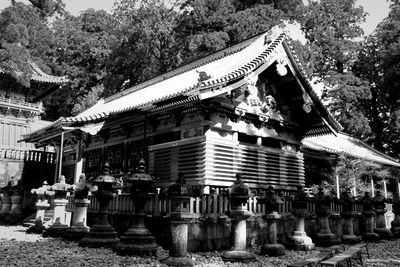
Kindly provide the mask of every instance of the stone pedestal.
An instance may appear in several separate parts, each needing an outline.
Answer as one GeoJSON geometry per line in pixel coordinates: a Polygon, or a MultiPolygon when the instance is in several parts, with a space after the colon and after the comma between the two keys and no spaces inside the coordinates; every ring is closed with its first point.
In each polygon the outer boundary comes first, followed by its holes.
{"type": "Polygon", "coordinates": [[[96,248],[100,247],[113,248],[119,241],[117,234],[113,227],[109,224],[108,219],[109,210],[108,209],[110,201],[114,198],[113,191],[114,191],[113,186],[116,182],[115,178],[109,175],[109,165],[106,161],[104,168],[103,174],[95,178],[93,182],[98,188],[97,192],[95,192],[95,196],[99,204],[99,208],[98,217],[96,222],[90,230],[86,237],[82,238],[79,242],[79,246],[96,248]]]}
{"type": "Polygon", "coordinates": [[[47,181],[44,181],[42,186],[40,188],[34,189],[31,190],[31,193],[37,195],[36,206],[37,211],[36,214],[35,221],[35,225],[32,226],[27,229],[27,233],[35,233],[42,234],[45,229],[45,228],[43,224],[44,222],[45,212],[50,206],[50,205],[47,198],[45,198],[49,195],[53,195],[55,191],[47,191],[50,187],[47,185],[47,181]]]}
{"type": "Polygon", "coordinates": [[[87,225],[87,209],[90,202],[87,198],[83,199],[74,199],[74,202],[75,206],[74,211],[73,218],[71,227],[68,228],[65,233],[64,237],[66,240],[73,241],[77,241],[81,239],[86,236],[89,231],[89,227],[87,225]]]}
{"type": "Polygon", "coordinates": [[[188,228],[189,218],[180,217],[175,214],[171,218],[171,240],[172,242],[169,253],[169,257],[162,262],[165,264],[171,266],[194,266],[193,260],[187,257],[188,228]]]}
{"type": "Polygon", "coordinates": [[[58,237],[63,237],[68,227],[65,220],[65,209],[68,202],[68,200],[64,198],[55,198],[54,201],[54,213],[52,225],[47,229],[44,231],[43,236],[58,237]]]}
{"type": "Polygon", "coordinates": [[[316,213],[318,217],[319,221],[319,229],[315,235],[315,243],[317,246],[328,247],[340,243],[338,238],[331,232],[329,225],[329,217],[331,213],[331,204],[332,200],[330,196],[325,194],[322,187],[320,187],[318,192],[315,198],[316,208],[316,213]]]}
{"type": "Polygon", "coordinates": [[[374,216],[375,214],[372,202],[372,198],[370,197],[369,192],[365,192],[365,194],[361,201],[363,205],[363,220],[365,231],[365,232],[362,236],[362,240],[367,241],[378,241],[380,238],[378,234],[373,232],[374,228],[374,216]]]}
{"type": "Polygon", "coordinates": [[[2,206],[0,212],[0,221],[4,221],[3,220],[8,213],[10,212],[11,208],[11,199],[9,193],[5,191],[3,191],[1,198],[2,202],[2,206]]]}
{"type": "Polygon", "coordinates": [[[377,191],[376,195],[373,199],[373,204],[375,209],[376,219],[376,226],[373,230],[374,232],[378,234],[381,239],[389,239],[393,238],[393,233],[388,229],[386,227],[385,212],[386,214],[385,204],[386,200],[380,191],[377,191]]]}
{"type": "Polygon", "coordinates": [[[44,225],[43,225],[45,213],[46,209],[50,207],[50,203],[49,205],[47,198],[46,200],[38,199],[36,203],[36,207],[37,209],[35,220],[35,224],[28,228],[26,232],[29,233],[33,233],[42,234],[45,229],[44,225]]]}
{"type": "Polygon", "coordinates": [[[23,200],[22,192],[18,190],[13,190],[10,199],[11,204],[9,212],[8,212],[4,218],[4,221],[9,224],[15,224],[19,223],[22,219],[22,198],[23,200]]]}
{"type": "Polygon", "coordinates": [[[228,215],[231,219],[232,223],[232,230],[234,243],[232,251],[225,252],[222,256],[223,261],[235,262],[250,262],[255,260],[255,255],[252,253],[246,251],[247,240],[247,236],[246,221],[253,213],[249,212],[245,206],[247,204],[249,196],[249,190],[248,186],[243,183],[241,174],[237,174],[235,182],[231,188],[231,194],[230,198],[231,206],[231,210],[228,215]]]}
{"type": "Polygon", "coordinates": [[[287,252],[286,251],[283,245],[277,243],[277,220],[281,217],[277,212],[273,212],[271,213],[263,216],[263,218],[267,221],[268,225],[268,244],[265,244],[260,247],[260,254],[266,254],[269,256],[279,256],[283,255],[287,252]]]}
{"type": "Polygon", "coordinates": [[[88,234],[83,238],[79,242],[79,246],[97,248],[101,247],[112,248],[117,244],[119,240],[116,232],[113,227],[109,224],[108,219],[108,209],[109,203],[112,199],[113,195],[111,191],[104,192],[97,192],[96,197],[99,202],[99,208],[98,217],[96,222],[90,230],[88,234]]]}
{"type": "Polygon", "coordinates": [[[278,231],[277,230],[277,220],[281,217],[278,212],[279,210],[279,206],[284,203],[281,198],[276,195],[274,190],[272,186],[269,186],[264,197],[258,200],[265,205],[265,209],[267,214],[263,216],[263,219],[267,221],[268,229],[268,244],[263,244],[265,245],[260,246],[260,254],[266,254],[270,256],[278,256],[285,255],[286,251],[283,245],[277,243],[277,235],[278,231]]]}
{"type": "Polygon", "coordinates": [[[149,231],[145,225],[144,221],[146,216],[144,211],[144,207],[148,198],[148,193],[136,193],[132,198],[135,205],[135,219],[134,223],[131,228],[127,231],[120,237],[120,241],[115,248],[116,252],[121,255],[128,255],[151,256],[156,256],[158,251],[161,248],[155,243],[155,238],[149,231]]]}
{"type": "Polygon", "coordinates": [[[391,223],[391,230],[395,238],[400,238],[400,200],[398,196],[396,196],[395,200],[393,203],[393,212],[395,216],[394,219],[391,223]]]}
{"type": "Polygon", "coordinates": [[[347,244],[355,244],[360,242],[362,237],[354,235],[353,224],[353,219],[355,215],[355,213],[353,209],[354,199],[350,196],[349,192],[344,191],[346,192],[343,192],[340,199],[340,203],[341,203],[343,208],[342,209],[341,215],[344,219],[343,230],[343,234],[341,238],[342,243],[347,244]]]}
{"type": "Polygon", "coordinates": [[[306,235],[305,228],[305,217],[307,214],[307,203],[309,200],[302,187],[298,187],[298,190],[295,196],[294,200],[292,204],[292,209],[291,213],[295,216],[295,230],[292,236],[289,236],[286,245],[287,249],[297,250],[301,250],[305,251],[312,250],[315,246],[310,237],[306,235]]]}

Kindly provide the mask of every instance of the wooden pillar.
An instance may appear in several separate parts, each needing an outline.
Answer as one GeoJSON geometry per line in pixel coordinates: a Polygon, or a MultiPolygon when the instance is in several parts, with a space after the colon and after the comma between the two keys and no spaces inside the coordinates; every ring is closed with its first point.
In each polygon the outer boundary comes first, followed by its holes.
{"type": "Polygon", "coordinates": [[[396,185],[395,189],[398,196],[400,196],[400,178],[395,178],[396,185]]]}
{"type": "Polygon", "coordinates": [[[60,137],[60,146],[58,160],[58,172],[56,177],[55,178],[55,182],[59,181],[58,180],[58,177],[60,177],[62,173],[63,154],[64,138],[64,133],[62,129],[60,137]]]}
{"type": "Polygon", "coordinates": [[[76,153],[75,170],[74,179],[74,183],[76,183],[79,181],[79,177],[83,170],[83,154],[82,139],[80,139],[77,145],[76,153]]]}
{"type": "Polygon", "coordinates": [[[336,187],[336,195],[339,200],[340,198],[340,190],[339,177],[337,173],[335,177],[336,187]]]}
{"type": "Polygon", "coordinates": [[[374,183],[372,175],[370,175],[370,179],[371,191],[371,196],[374,197],[375,195],[374,187],[374,183]]]}
{"type": "Polygon", "coordinates": [[[387,179],[383,178],[383,185],[384,197],[387,198],[388,196],[387,191],[387,187],[386,180],[387,179]]]}

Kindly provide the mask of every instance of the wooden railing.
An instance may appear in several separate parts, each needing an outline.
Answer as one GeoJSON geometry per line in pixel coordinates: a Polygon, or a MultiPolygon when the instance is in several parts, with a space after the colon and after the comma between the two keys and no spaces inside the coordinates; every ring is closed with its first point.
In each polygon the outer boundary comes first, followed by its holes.
{"type": "MultiPolygon", "coordinates": [[[[199,197],[190,197],[189,212],[195,216],[202,216],[217,217],[223,215],[230,210],[230,204],[229,197],[225,195],[209,194],[204,194],[199,197]]],[[[171,202],[168,197],[164,197],[158,194],[150,194],[150,200],[146,203],[145,212],[154,216],[163,216],[171,211],[171,202]]],[[[121,214],[134,214],[134,205],[128,193],[123,193],[116,196],[110,203],[109,209],[110,213],[121,214]]],[[[259,202],[260,197],[256,196],[250,196],[247,205],[247,210],[252,212],[256,215],[265,214],[265,205],[259,202]]],[[[279,213],[283,214],[290,212],[293,200],[289,197],[285,197],[283,200],[283,204],[279,206],[279,213]]],[[[93,195],[89,196],[90,203],[88,207],[88,212],[95,212],[99,209],[99,205],[93,195]]],[[[331,202],[332,214],[339,214],[342,210],[342,206],[336,202],[331,202]]],[[[73,211],[74,206],[73,201],[73,196],[68,196],[67,211],[73,211]]],[[[307,210],[310,212],[315,213],[315,202],[311,201],[307,203],[307,210]]],[[[360,214],[362,211],[362,204],[354,203],[354,210],[360,214]]]]}

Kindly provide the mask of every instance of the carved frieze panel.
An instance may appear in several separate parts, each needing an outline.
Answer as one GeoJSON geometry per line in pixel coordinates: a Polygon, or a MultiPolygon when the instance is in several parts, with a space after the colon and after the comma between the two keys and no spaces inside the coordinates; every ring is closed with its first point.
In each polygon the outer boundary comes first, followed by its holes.
{"type": "Polygon", "coordinates": [[[203,135],[203,128],[201,127],[197,128],[184,130],[181,131],[181,139],[188,139],[201,136],[203,135]]]}
{"type": "Polygon", "coordinates": [[[201,113],[199,110],[194,110],[196,111],[192,111],[185,113],[181,122],[181,125],[189,124],[193,123],[200,122],[203,120],[201,113]]]}

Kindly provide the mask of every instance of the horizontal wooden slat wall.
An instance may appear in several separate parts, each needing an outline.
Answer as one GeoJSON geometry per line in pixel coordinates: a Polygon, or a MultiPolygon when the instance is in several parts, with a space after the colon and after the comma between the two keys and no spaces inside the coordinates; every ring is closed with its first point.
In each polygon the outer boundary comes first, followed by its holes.
{"type": "Polygon", "coordinates": [[[177,145],[170,147],[166,147],[159,149],[154,149],[149,152],[149,172],[162,181],[176,181],[179,172],[183,172],[187,180],[196,180],[204,178],[205,142],[199,142],[180,144],[177,141],[177,145]]]}
{"type": "Polygon", "coordinates": [[[206,170],[205,175],[206,183],[216,186],[230,186],[235,180],[235,176],[238,172],[242,174],[245,182],[251,187],[265,187],[271,185],[280,188],[288,187],[293,188],[299,185],[304,185],[304,163],[303,154],[298,152],[286,151],[253,145],[239,144],[232,142],[232,144],[222,143],[217,140],[208,139],[205,146],[206,154],[205,166],[206,170]]]}

